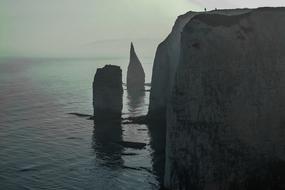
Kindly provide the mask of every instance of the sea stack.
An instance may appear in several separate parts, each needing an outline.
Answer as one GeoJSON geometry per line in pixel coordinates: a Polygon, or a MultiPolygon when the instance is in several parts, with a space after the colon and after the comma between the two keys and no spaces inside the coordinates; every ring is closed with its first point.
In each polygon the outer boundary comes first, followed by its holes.
{"type": "Polygon", "coordinates": [[[127,89],[130,91],[143,91],[144,89],[145,79],[145,75],[144,70],[140,61],[137,56],[134,48],[133,43],[131,43],[130,54],[130,59],[128,67],[127,76],[127,89]]]}
{"type": "Polygon", "coordinates": [[[237,15],[201,14],[194,16],[185,26],[182,32],[180,54],[178,65],[170,99],[167,106],[167,122],[165,187],[173,190],[183,189],[208,190],[252,190],[285,189],[285,67],[285,8],[259,8],[237,15]]]}
{"type": "Polygon", "coordinates": [[[123,89],[122,84],[122,71],[119,66],[107,65],[102,68],[98,68],[94,78],[93,87],[93,104],[95,120],[110,119],[121,119],[123,89]]]}

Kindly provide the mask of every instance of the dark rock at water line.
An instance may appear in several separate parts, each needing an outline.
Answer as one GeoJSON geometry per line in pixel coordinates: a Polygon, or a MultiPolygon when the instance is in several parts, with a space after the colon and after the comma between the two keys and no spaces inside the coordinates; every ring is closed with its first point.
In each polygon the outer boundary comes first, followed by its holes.
{"type": "Polygon", "coordinates": [[[121,113],[123,105],[122,102],[123,89],[122,84],[122,72],[119,66],[107,65],[102,68],[98,68],[94,78],[93,87],[93,102],[94,114],[95,120],[114,119],[121,120],[121,113]]]}
{"type": "Polygon", "coordinates": [[[139,154],[137,153],[135,153],[131,152],[129,153],[122,153],[122,156],[135,156],[139,154]]]}
{"type": "Polygon", "coordinates": [[[68,114],[73,115],[79,117],[90,119],[94,118],[93,117],[93,115],[85,114],[81,113],[77,113],[73,112],[72,113],[68,113],[68,114]]]}
{"type": "Polygon", "coordinates": [[[130,58],[127,73],[127,89],[130,91],[142,91],[144,90],[145,80],[145,75],[144,70],[140,61],[141,60],[139,60],[134,48],[133,43],[131,43],[130,54],[130,58]]]}
{"type": "Polygon", "coordinates": [[[142,116],[132,117],[122,118],[122,123],[125,124],[146,124],[148,123],[148,119],[146,115],[144,115],[142,116]]]}
{"type": "Polygon", "coordinates": [[[141,149],[145,148],[146,144],[147,143],[133,142],[125,141],[121,141],[117,143],[126,148],[141,149]]]}

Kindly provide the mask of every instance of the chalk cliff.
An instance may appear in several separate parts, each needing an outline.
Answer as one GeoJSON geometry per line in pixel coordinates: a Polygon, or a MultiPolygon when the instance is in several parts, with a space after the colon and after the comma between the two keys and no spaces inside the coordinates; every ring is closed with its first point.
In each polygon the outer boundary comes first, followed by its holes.
{"type": "Polygon", "coordinates": [[[170,98],[167,107],[167,126],[166,149],[165,186],[171,189],[220,190],[241,189],[284,189],[285,185],[285,93],[285,8],[262,8],[233,14],[198,14],[190,19],[182,30],[180,55],[177,59],[177,54],[171,55],[169,46],[165,42],[161,44],[157,53],[161,55],[157,57],[161,62],[154,65],[153,87],[152,96],[152,101],[156,101],[161,91],[154,88],[160,84],[167,90],[170,82],[166,85],[163,77],[171,75],[173,64],[170,60],[179,60],[170,98]],[[164,75],[159,83],[156,78],[159,73],[164,75]],[[163,72],[158,70],[164,68],[163,72]]]}
{"type": "MultiPolygon", "coordinates": [[[[178,17],[173,27],[171,32],[165,40],[158,46],[155,57],[153,68],[152,81],[151,80],[152,87],[150,93],[149,117],[152,119],[164,120],[166,115],[166,106],[169,99],[174,80],[175,75],[177,66],[179,62],[180,52],[181,37],[181,33],[185,25],[195,16],[200,14],[204,14],[204,12],[189,12],[185,14],[178,17]]],[[[247,9],[237,9],[235,10],[219,10],[208,12],[206,14],[232,14],[230,15],[244,13],[250,11],[247,9]]]]}
{"type": "Polygon", "coordinates": [[[130,59],[127,72],[127,89],[131,91],[143,91],[144,89],[145,79],[145,75],[144,70],[140,61],[141,60],[139,60],[134,48],[133,43],[131,43],[130,54],[130,59]]]}
{"type": "Polygon", "coordinates": [[[172,31],[166,39],[159,45],[157,49],[153,66],[152,78],[151,85],[152,85],[150,93],[149,117],[153,119],[164,120],[165,118],[166,105],[167,97],[169,96],[172,83],[176,69],[180,52],[180,34],[184,26],[190,19],[196,13],[190,12],[186,14],[179,17],[173,27],[172,31]]]}
{"type": "Polygon", "coordinates": [[[98,68],[94,78],[93,87],[93,104],[95,120],[108,119],[121,119],[123,89],[122,84],[122,72],[119,66],[107,65],[102,68],[98,68]]]}

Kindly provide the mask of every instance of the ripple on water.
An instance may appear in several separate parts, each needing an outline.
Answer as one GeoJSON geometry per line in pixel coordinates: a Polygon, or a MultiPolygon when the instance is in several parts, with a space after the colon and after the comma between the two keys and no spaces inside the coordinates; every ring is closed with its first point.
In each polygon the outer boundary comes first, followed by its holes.
{"type": "MultiPolygon", "coordinates": [[[[122,65],[124,71],[127,67],[128,60],[108,60],[77,61],[33,60],[21,60],[17,59],[4,64],[0,63],[0,176],[1,188],[12,190],[25,189],[29,190],[38,189],[113,189],[125,190],[132,189],[158,189],[158,178],[153,174],[152,159],[153,150],[150,145],[150,137],[147,125],[124,124],[118,125],[118,129],[100,130],[100,126],[94,125],[93,121],[67,114],[70,113],[92,113],[92,94],[91,84],[97,67],[114,62],[122,65]],[[138,149],[134,147],[120,144],[120,142],[135,142],[143,144],[142,148],[138,149]]],[[[140,97],[131,97],[125,90],[123,112],[125,117],[133,117],[147,114],[149,92],[144,92],[140,97]]],[[[151,71],[151,63],[145,69],[151,71]]]]}

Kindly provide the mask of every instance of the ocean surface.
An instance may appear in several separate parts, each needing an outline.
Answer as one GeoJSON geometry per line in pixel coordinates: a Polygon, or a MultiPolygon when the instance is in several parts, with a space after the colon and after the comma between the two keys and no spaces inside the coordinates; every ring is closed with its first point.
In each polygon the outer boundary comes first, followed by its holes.
{"type": "MultiPolygon", "coordinates": [[[[123,81],[125,81],[128,58],[72,59],[10,59],[0,59],[0,189],[6,190],[61,189],[75,190],[88,189],[102,190],[107,189],[125,190],[138,189],[146,190],[159,188],[159,182],[154,162],[160,159],[155,159],[156,151],[153,136],[147,125],[127,124],[109,127],[97,126],[94,122],[83,117],[78,117],[68,113],[92,114],[92,82],[97,68],[109,64],[120,65],[123,71],[123,81]],[[127,148],[115,143],[120,141],[142,142],[148,144],[144,149],[127,148]]],[[[149,91],[144,92],[140,97],[132,98],[125,89],[124,96],[123,117],[143,115],[147,113],[149,98],[149,91]]],[[[152,59],[143,64],[146,75],[146,82],[150,82],[152,66],[152,59]]]]}

